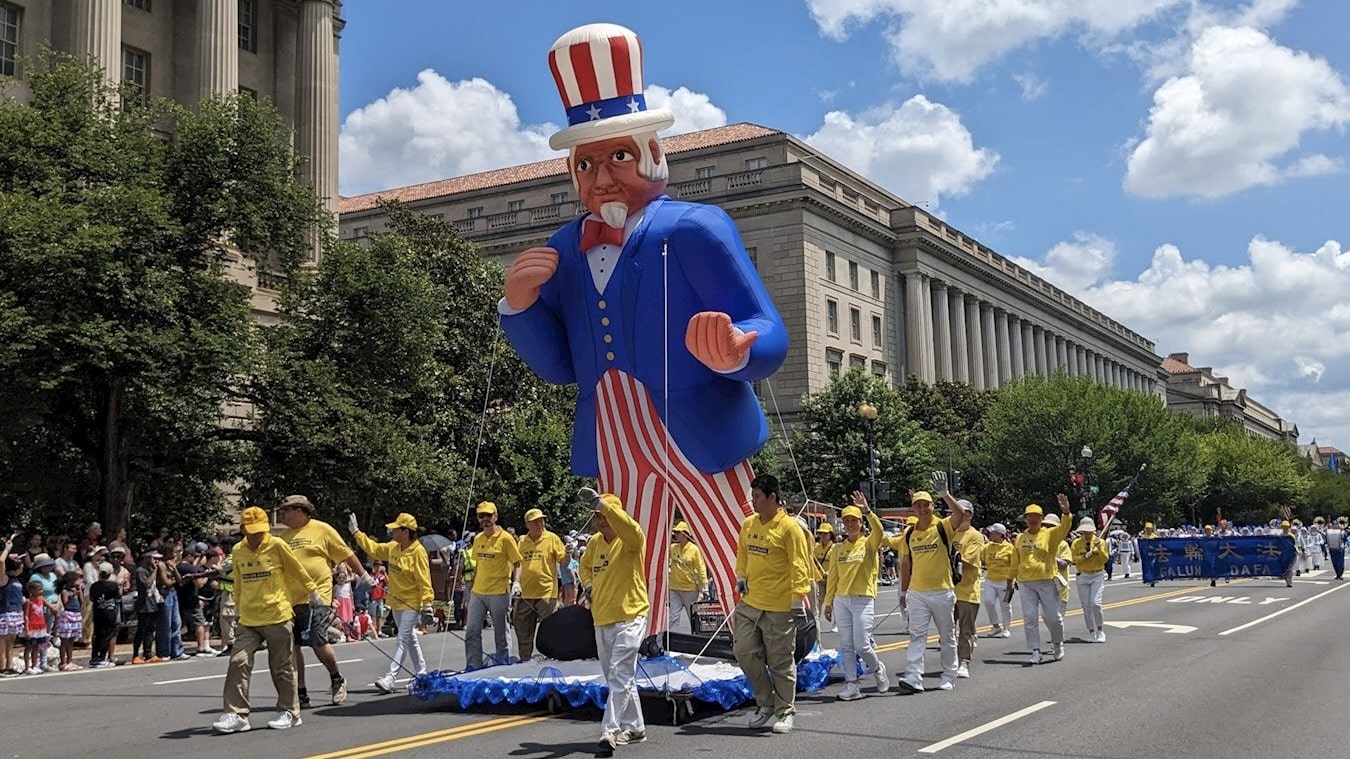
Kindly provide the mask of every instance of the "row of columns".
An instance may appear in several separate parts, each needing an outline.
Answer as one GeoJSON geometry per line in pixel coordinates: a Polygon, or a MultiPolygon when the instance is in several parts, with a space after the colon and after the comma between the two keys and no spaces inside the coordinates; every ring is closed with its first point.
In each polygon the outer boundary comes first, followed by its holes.
{"type": "Polygon", "coordinates": [[[995,389],[1008,382],[1028,375],[1049,376],[1061,371],[1074,376],[1088,376],[1101,383],[1123,389],[1154,393],[1157,380],[1072,340],[924,274],[906,274],[904,320],[907,372],[925,382],[948,381],[966,382],[978,389],[995,389]]]}

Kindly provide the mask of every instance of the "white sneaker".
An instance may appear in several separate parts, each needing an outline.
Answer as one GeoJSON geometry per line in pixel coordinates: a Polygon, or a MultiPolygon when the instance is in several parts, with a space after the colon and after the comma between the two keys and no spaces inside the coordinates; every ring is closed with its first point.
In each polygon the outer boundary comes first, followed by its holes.
{"type": "Polygon", "coordinates": [[[878,661],[878,668],[875,674],[876,689],[878,694],[882,694],[887,693],[890,689],[891,684],[884,663],[878,661]]]}
{"type": "Polygon", "coordinates": [[[986,637],[989,638],[997,638],[1002,637],[1002,629],[1000,625],[994,625],[991,630],[986,637]]]}
{"type": "Polygon", "coordinates": [[[946,691],[950,691],[954,689],[954,681],[945,676],[943,676],[940,681],[938,686],[938,690],[946,691]]]}
{"type": "Polygon", "coordinates": [[[749,722],[748,727],[751,729],[762,729],[770,725],[774,718],[774,714],[771,708],[763,707],[758,707],[749,722]]]}
{"type": "Polygon", "coordinates": [[[647,741],[645,730],[623,729],[618,732],[614,737],[615,743],[620,746],[640,743],[647,741]]]}
{"type": "Polygon", "coordinates": [[[282,730],[301,725],[302,723],[300,716],[287,712],[279,712],[276,718],[268,722],[268,727],[274,729],[282,730]]]}
{"type": "Polygon", "coordinates": [[[221,734],[227,734],[239,732],[245,732],[251,730],[251,725],[247,717],[233,712],[224,714],[215,721],[212,725],[214,731],[221,734]]]}
{"type": "Polygon", "coordinates": [[[863,696],[856,681],[845,682],[844,690],[839,694],[837,698],[842,701],[852,701],[861,699],[863,696]]]}
{"type": "Polygon", "coordinates": [[[970,677],[970,673],[968,663],[963,661],[959,665],[956,672],[956,677],[964,679],[970,677]]]}
{"type": "Polygon", "coordinates": [[[1053,652],[1053,660],[1057,662],[1063,660],[1065,656],[1065,653],[1063,644],[1055,644],[1053,652]]]}
{"type": "Polygon", "coordinates": [[[378,678],[374,683],[375,687],[383,693],[388,694],[393,693],[396,685],[393,677],[389,675],[378,678]]]}
{"type": "Polygon", "coordinates": [[[784,712],[776,715],[772,728],[772,732],[778,734],[783,734],[790,733],[794,725],[794,716],[790,713],[784,712]]]}
{"type": "Polygon", "coordinates": [[[1101,643],[1106,643],[1106,635],[1104,629],[1097,630],[1097,635],[1096,642],[1101,643]]]}
{"type": "Polygon", "coordinates": [[[1042,663],[1042,655],[1040,649],[1036,649],[1031,652],[1031,665],[1038,665],[1042,663]]]}
{"type": "Polygon", "coordinates": [[[1004,638],[1011,638],[1011,632],[1009,629],[1005,629],[1001,632],[999,637],[1004,638]]]}

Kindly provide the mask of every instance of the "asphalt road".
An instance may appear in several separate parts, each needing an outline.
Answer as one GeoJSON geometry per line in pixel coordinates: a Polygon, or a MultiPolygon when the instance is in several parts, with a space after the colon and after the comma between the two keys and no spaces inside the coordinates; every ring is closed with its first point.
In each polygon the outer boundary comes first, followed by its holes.
{"type": "MultiPolygon", "coordinates": [[[[683,759],[702,754],[818,759],[846,750],[851,756],[935,755],[962,759],[1060,757],[1081,759],[1283,757],[1342,759],[1350,755],[1338,712],[1346,697],[1342,623],[1350,616],[1350,592],[1324,572],[1286,587],[1279,580],[1247,580],[1224,585],[1161,583],[1155,588],[1118,579],[1106,588],[1108,643],[1069,642],[1066,661],[1031,667],[1019,623],[1010,639],[980,639],[971,677],[951,692],[874,695],[854,703],[837,702],[838,682],[819,693],[799,695],[797,729],[787,737],[744,730],[748,711],[702,712],[695,722],[674,726],[662,702],[648,702],[649,741],[620,749],[617,755],[659,759],[683,759]]],[[[253,733],[213,736],[209,725],[220,712],[225,660],[216,658],[0,680],[0,755],[16,759],[72,757],[97,752],[119,756],[190,755],[197,759],[244,756],[307,759],[357,759],[393,755],[423,759],[470,751],[474,756],[543,759],[591,755],[598,733],[598,710],[579,710],[555,717],[518,707],[460,712],[449,698],[424,703],[405,694],[379,695],[370,684],[389,662],[370,642],[337,646],[342,669],[353,685],[348,703],[305,710],[302,726],[283,732],[265,729],[274,697],[263,656],[255,664],[253,733]]],[[[461,666],[464,645],[452,634],[430,634],[421,641],[432,667],[461,666]]],[[[899,634],[900,614],[894,614],[876,637],[891,672],[902,671],[907,637],[899,634]]],[[[1086,633],[1075,597],[1065,626],[1070,637],[1086,633]]],[[[882,588],[878,616],[895,606],[895,588],[882,588]]],[[[931,645],[927,658],[930,685],[938,673],[938,653],[931,645]]],[[[323,671],[316,664],[307,670],[316,684],[324,683],[323,671]]]]}

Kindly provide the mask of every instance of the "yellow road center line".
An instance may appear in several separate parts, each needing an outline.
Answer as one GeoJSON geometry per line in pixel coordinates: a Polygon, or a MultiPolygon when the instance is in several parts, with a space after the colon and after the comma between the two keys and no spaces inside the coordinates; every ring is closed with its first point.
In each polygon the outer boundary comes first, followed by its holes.
{"type": "Polygon", "coordinates": [[[541,716],[537,713],[507,717],[389,740],[306,757],[302,759],[354,759],[377,756],[408,748],[448,741],[528,724],[548,719],[547,715],[541,716]]]}

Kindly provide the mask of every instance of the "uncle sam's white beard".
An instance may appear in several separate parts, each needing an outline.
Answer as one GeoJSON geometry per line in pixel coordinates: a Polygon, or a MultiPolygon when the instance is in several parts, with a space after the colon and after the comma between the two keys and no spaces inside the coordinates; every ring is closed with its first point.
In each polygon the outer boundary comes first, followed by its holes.
{"type": "Polygon", "coordinates": [[[628,207],[625,203],[619,202],[608,202],[601,205],[600,214],[602,219],[609,226],[615,228],[622,228],[625,224],[628,214],[628,207]]]}

